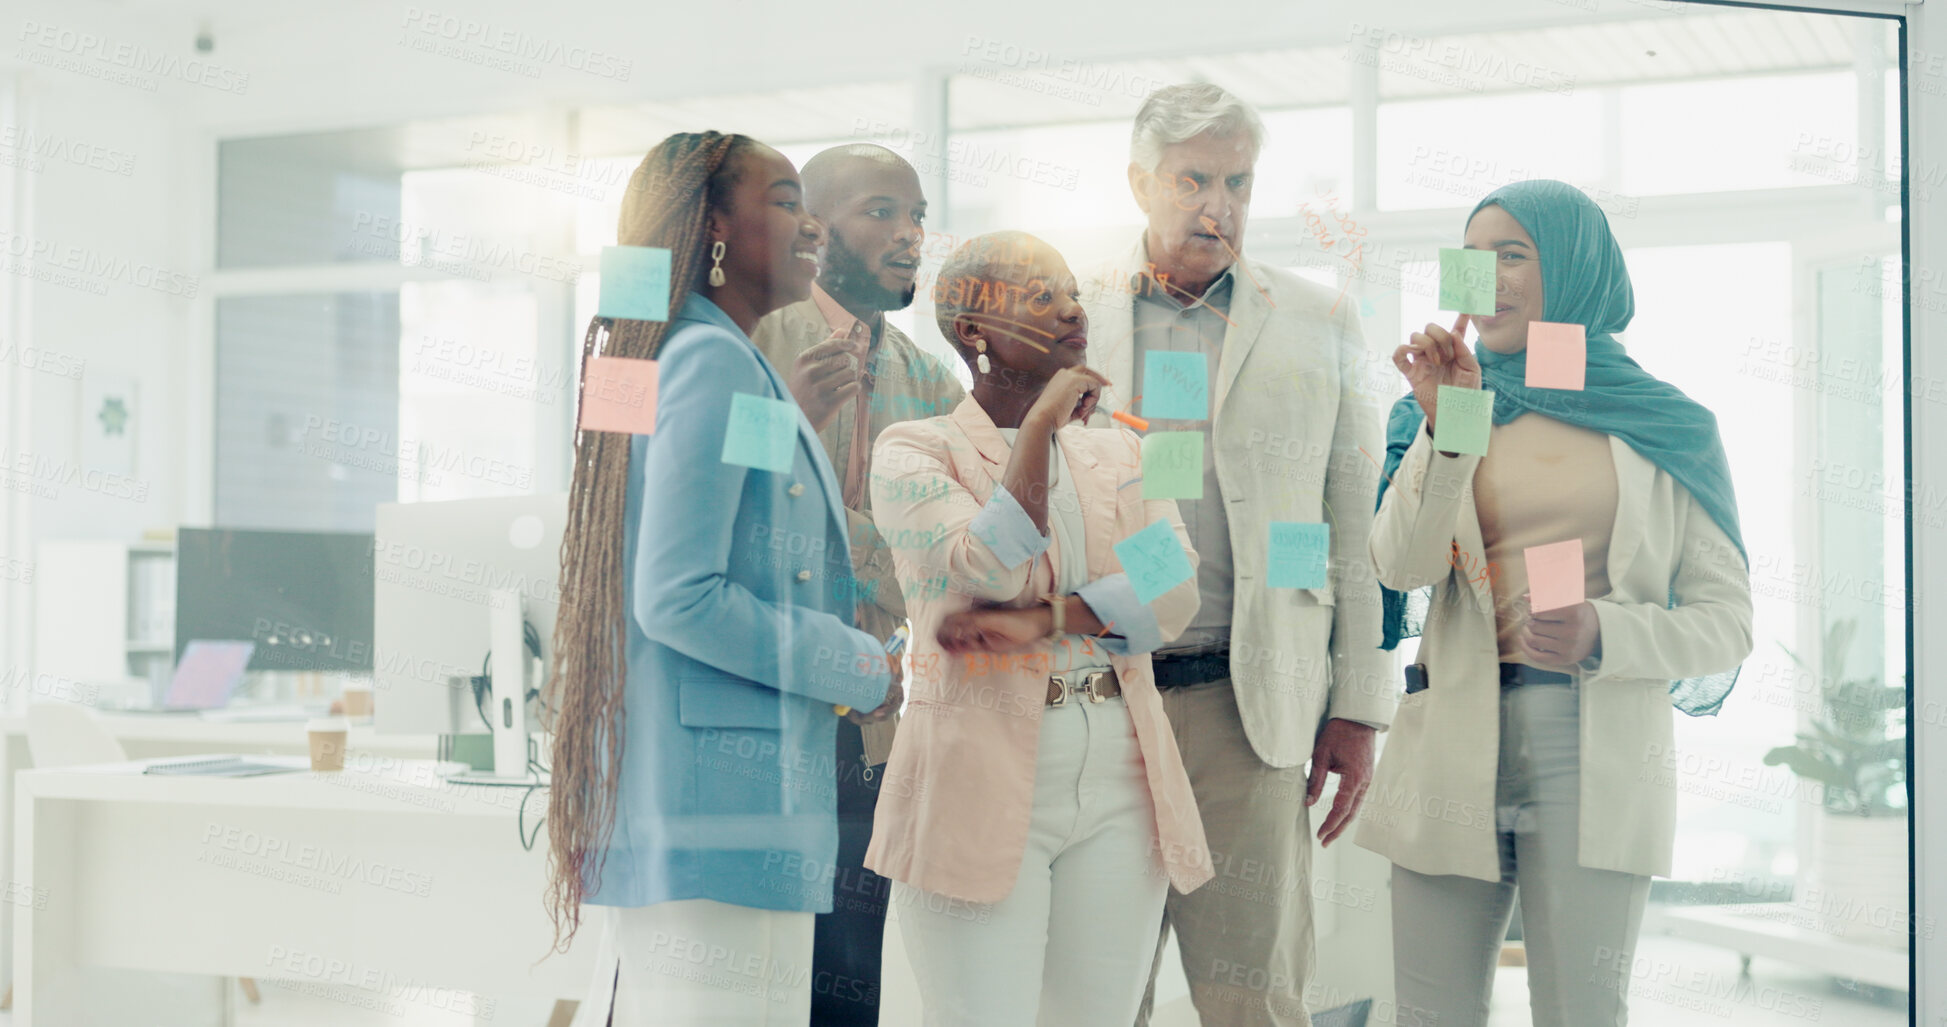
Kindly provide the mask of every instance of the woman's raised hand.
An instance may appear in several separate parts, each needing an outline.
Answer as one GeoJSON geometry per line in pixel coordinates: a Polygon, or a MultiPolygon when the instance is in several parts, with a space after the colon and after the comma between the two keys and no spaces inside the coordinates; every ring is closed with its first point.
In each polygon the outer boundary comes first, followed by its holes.
{"type": "Polygon", "coordinates": [[[1464,339],[1468,316],[1461,313],[1450,330],[1429,322],[1424,331],[1412,333],[1408,343],[1397,348],[1393,355],[1395,365],[1407,379],[1431,429],[1437,412],[1438,388],[1443,385],[1474,389],[1480,388],[1482,379],[1479,365],[1464,339]]]}
{"type": "Polygon", "coordinates": [[[1104,375],[1086,366],[1079,365],[1061,368],[1050,378],[1022,424],[1041,418],[1050,430],[1056,430],[1075,420],[1086,420],[1093,411],[1102,392],[1111,383],[1104,375]]]}

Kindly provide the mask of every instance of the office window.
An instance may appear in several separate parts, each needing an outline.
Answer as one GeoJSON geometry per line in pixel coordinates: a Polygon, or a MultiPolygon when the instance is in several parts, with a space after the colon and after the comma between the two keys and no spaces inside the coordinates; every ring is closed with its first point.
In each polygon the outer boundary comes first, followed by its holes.
{"type": "Polygon", "coordinates": [[[1817,172],[1837,149],[1842,155],[1858,148],[1856,74],[1848,71],[1631,86],[1620,91],[1621,191],[1634,195],[1689,193],[1830,184],[1851,179],[1817,172]],[[1735,117],[1693,117],[1698,110],[1738,112],[1735,117]]]}
{"type": "Polygon", "coordinates": [[[398,292],[384,290],[367,292],[223,298],[215,306],[215,523],[221,526],[292,530],[371,531],[376,503],[397,500],[399,427],[398,358],[400,331],[398,292]]]}
{"type": "Polygon", "coordinates": [[[1525,92],[1482,97],[1448,98],[1382,103],[1378,110],[1378,207],[1389,210],[1453,207],[1471,208],[1481,197],[1509,182],[1533,178],[1555,178],[1577,184],[1594,194],[1602,184],[1605,131],[1602,97],[1590,89],[1570,93],[1525,92]]]}

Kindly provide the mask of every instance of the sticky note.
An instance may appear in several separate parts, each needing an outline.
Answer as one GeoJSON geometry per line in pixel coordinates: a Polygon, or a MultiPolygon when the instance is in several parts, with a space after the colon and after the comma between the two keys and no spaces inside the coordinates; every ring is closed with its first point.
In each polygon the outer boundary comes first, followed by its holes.
{"type": "Polygon", "coordinates": [[[1435,449],[1439,451],[1486,455],[1490,430],[1494,392],[1441,385],[1438,390],[1434,436],[1435,449]]]}
{"type": "Polygon", "coordinates": [[[1573,390],[1584,390],[1586,366],[1586,327],[1578,323],[1531,322],[1528,327],[1525,383],[1528,387],[1573,390]]]}
{"type": "Polygon", "coordinates": [[[1203,353],[1150,350],[1145,353],[1141,414],[1146,418],[1205,420],[1209,417],[1207,358],[1203,353]]]}
{"type": "Polygon", "coordinates": [[[1187,556],[1168,521],[1159,518],[1140,531],[1115,544],[1114,548],[1139,602],[1148,603],[1191,577],[1193,572],[1187,556]]]}
{"type": "Polygon", "coordinates": [[[606,431],[636,434],[652,434],[654,430],[658,381],[658,364],[652,360],[597,355],[589,360],[584,376],[578,427],[585,431],[606,431]]]}
{"type": "Polygon", "coordinates": [[[1439,310],[1490,316],[1495,313],[1496,275],[1494,251],[1441,248],[1439,252],[1440,273],[1439,310]]]}
{"type": "Polygon", "coordinates": [[[1375,309],[1370,300],[1361,298],[1359,302],[1361,315],[1365,317],[1372,317],[1375,313],[1375,309]]]}
{"type": "Polygon", "coordinates": [[[796,443],[799,414],[795,405],[785,401],[736,392],[732,399],[721,456],[721,462],[774,472],[788,472],[793,464],[793,449],[796,443]]]}
{"type": "Polygon", "coordinates": [[[1318,522],[1289,522],[1275,521],[1270,523],[1267,583],[1270,588],[1324,588],[1327,582],[1329,547],[1329,525],[1318,522]]]}
{"type": "Polygon", "coordinates": [[[664,248],[613,246],[603,248],[600,257],[600,285],[597,315],[601,317],[653,321],[667,320],[670,291],[670,252],[664,248]]]}
{"type": "Polygon", "coordinates": [[[1586,577],[1582,541],[1578,538],[1561,542],[1526,548],[1524,555],[1529,584],[1530,612],[1541,612],[1575,605],[1584,601],[1586,577]]]}
{"type": "Polygon", "coordinates": [[[1204,467],[1204,433],[1193,431],[1150,432],[1144,439],[1142,447],[1143,479],[1142,493],[1145,499],[1203,499],[1204,467]]]}

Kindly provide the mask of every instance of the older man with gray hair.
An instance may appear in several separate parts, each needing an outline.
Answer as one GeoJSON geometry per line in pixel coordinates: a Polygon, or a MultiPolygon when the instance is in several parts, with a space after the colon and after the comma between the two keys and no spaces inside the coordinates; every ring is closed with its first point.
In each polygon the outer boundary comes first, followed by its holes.
{"type": "MultiPolygon", "coordinates": [[[[1178,504],[1197,553],[1201,609],[1176,644],[1153,655],[1156,679],[1196,796],[1218,877],[1194,892],[1168,895],[1156,959],[1173,927],[1197,1011],[1204,1025],[1308,1025],[1303,995],[1314,964],[1308,807],[1320,800],[1329,774],[1340,778],[1318,836],[1329,845],[1354,818],[1371,777],[1376,732],[1389,726],[1399,694],[1381,640],[1381,599],[1367,549],[1378,471],[1367,455],[1383,452],[1377,411],[1354,392],[1365,347],[1349,303],[1336,301],[1333,291],[1241,254],[1263,125],[1249,106],[1216,85],[1167,86],[1148,97],[1134,119],[1128,181],[1147,226],[1126,255],[1087,276],[1082,295],[1091,326],[1090,363],[1113,382],[1111,402],[1132,403],[1152,429],[1202,433],[1201,491],[1178,504]]],[[[1153,981],[1136,1023],[1146,1025],[1153,1002],[1153,981]]]]}

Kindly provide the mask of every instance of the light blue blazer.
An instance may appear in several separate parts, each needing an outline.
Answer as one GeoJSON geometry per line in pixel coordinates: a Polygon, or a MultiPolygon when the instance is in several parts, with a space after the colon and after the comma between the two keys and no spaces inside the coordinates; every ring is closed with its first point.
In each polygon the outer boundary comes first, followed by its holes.
{"type": "Polygon", "coordinates": [[[799,411],[791,469],[776,473],[725,463],[721,458],[734,393],[792,401],[785,383],[737,325],[710,300],[693,294],[674,316],[660,353],[655,434],[632,436],[627,484],[624,554],[627,665],[623,755],[613,836],[585,900],[599,905],[636,906],[693,898],[785,911],[830,912],[837,837],[835,806],[835,703],[869,710],[883,703],[890,683],[880,642],[852,625],[859,591],[853,579],[840,488],[813,428],[799,411]]]}

